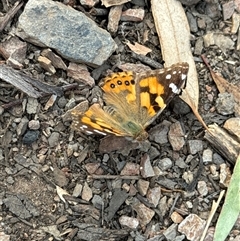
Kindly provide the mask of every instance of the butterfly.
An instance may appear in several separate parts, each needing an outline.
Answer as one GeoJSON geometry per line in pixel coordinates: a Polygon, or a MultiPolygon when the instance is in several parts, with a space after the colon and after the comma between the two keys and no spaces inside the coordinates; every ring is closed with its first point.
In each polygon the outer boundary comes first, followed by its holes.
{"type": "Polygon", "coordinates": [[[189,67],[188,63],[182,62],[184,63],[178,63],[166,68],[137,73],[129,71],[113,73],[103,79],[100,85],[103,91],[103,99],[105,103],[103,107],[98,103],[91,105],[88,110],[84,112],[74,109],[71,113],[73,121],[71,126],[73,129],[81,131],[87,134],[99,134],[104,135],[111,134],[128,137],[141,141],[147,139],[148,135],[145,130],[159,115],[169,103],[175,95],[179,94],[186,81],[189,67]]]}

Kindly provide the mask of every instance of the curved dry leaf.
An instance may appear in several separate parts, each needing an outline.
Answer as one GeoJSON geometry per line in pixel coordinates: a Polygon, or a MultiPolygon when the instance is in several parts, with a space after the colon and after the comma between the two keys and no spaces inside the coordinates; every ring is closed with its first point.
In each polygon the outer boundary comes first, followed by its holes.
{"type": "Polygon", "coordinates": [[[199,90],[198,82],[198,78],[194,61],[190,47],[190,31],[187,19],[184,11],[180,2],[175,0],[164,0],[160,1],[156,0],[152,0],[152,11],[154,19],[157,32],[159,37],[161,48],[163,58],[165,62],[165,66],[170,66],[175,63],[182,62],[189,62],[189,68],[187,84],[185,89],[180,97],[191,107],[198,120],[202,123],[205,128],[207,127],[198,112],[199,90]]]}
{"type": "Polygon", "coordinates": [[[235,109],[237,110],[239,109],[240,111],[240,97],[239,86],[234,85],[230,83],[225,79],[217,73],[214,72],[208,63],[207,59],[202,54],[202,58],[204,62],[208,68],[215,83],[216,84],[219,91],[221,93],[227,92],[232,94],[234,98],[236,106],[235,109]]]}
{"type": "Polygon", "coordinates": [[[135,52],[137,54],[147,55],[148,53],[152,51],[151,49],[136,42],[133,44],[135,45],[131,44],[128,40],[126,44],[133,52],[135,52]]]}

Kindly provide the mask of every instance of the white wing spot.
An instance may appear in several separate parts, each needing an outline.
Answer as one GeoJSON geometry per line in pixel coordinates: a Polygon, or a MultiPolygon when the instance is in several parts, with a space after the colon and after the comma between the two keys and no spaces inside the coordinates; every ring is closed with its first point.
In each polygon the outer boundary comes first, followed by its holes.
{"type": "Polygon", "coordinates": [[[172,90],[173,93],[177,94],[179,90],[175,84],[174,83],[170,83],[169,86],[172,90]]]}
{"type": "Polygon", "coordinates": [[[166,77],[166,79],[171,79],[171,74],[167,74],[166,77]]]}
{"type": "Polygon", "coordinates": [[[186,79],[187,75],[183,74],[182,75],[182,80],[186,79]]]}
{"type": "Polygon", "coordinates": [[[88,130],[86,130],[84,131],[88,134],[93,134],[93,132],[88,130]]]}
{"type": "Polygon", "coordinates": [[[178,71],[173,71],[174,76],[177,72],[178,71]]]}
{"type": "Polygon", "coordinates": [[[85,125],[83,125],[79,128],[83,129],[87,129],[88,127],[85,125]]]}
{"type": "Polygon", "coordinates": [[[99,134],[105,135],[107,134],[98,130],[94,129],[94,133],[95,132],[99,134]]]}

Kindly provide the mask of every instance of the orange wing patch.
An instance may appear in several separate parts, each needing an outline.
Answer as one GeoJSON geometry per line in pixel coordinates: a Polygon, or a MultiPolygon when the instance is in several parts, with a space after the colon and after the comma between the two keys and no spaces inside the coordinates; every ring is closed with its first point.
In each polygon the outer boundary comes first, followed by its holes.
{"type": "Polygon", "coordinates": [[[112,73],[111,75],[104,78],[103,81],[104,82],[102,88],[106,93],[114,91],[112,92],[119,93],[127,90],[128,91],[131,93],[135,94],[135,85],[134,76],[133,72],[129,71],[125,71],[127,72],[112,73]]]}
{"type": "Polygon", "coordinates": [[[154,94],[160,95],[164,93],[164,86],[160,84],[157,77],[151,76],[152,77],[148,77],[139,81],[141,82],[139,83],[141,88],[148,88],[149,93],[154,94]]]}
{"type": "Polygon", "coordinates": [[[155,115],[159,110],[159,109],[163,109],[166,106],[162,97],[161,96],[164,92],[164,86],[160,84],[158,78],[154,76],[151,76],[140,80],[139,84],[140,86],[140,91],[141,105],[147,108],[148,109],[148,113],[151,117],[155,115]]]}

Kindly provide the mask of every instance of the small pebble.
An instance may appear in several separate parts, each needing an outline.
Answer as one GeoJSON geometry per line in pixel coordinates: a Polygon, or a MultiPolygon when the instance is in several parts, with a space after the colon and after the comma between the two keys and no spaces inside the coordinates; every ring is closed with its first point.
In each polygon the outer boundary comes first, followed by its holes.
{"type": "Polygon", "coordinates": [[[67,103],[67,101],[65,97],[60,97],[58,101],[58,104],[59,108],[65,108],[65,107],[67,103]]]}
{"type": "Polygon", "coordinates": [[[198,191],[201,196],[206,196],[208,194],[208,190],[207,185],[205,181],[199,181],[197,185],[197,189],[198,191]]]}
{"type": "Polygon", "coordinates": [[[93,197],[92,190],[87,183],[88,182],[85,182],[83,187],[81,196],[83,200],[88,201],[90,201],[92,198],[93,197]]]}
{"type": "Polygon", "coordinates": [[[76,197],[80,196],[82,191],[83,187],[80,183],[77,183],[73,191],[73,194],[71,194],[75,197],[76,197]]]}
{"type": "Polygon", "coordinates": [[[226,93],[218,94],[218,97],[216,101],[216,109],[219,114],[225,115],[229,115],[234,113],[234,107],[235,103],[234,98],[232,94],[228,93],[224,92],[226,93]]]}
{"type": "Polygon", "coordinates": [[[20,122],[17,127],[17,135],[20,136],[24,134],[26,132],[28,124],[29,121],[27,117],[24,116],[21,120],[20,118],[20,122]]]}
{"type": "Polygon", "coordinates": [[[28,100],[26,110],[28,114],[35,114],[37,113],[39,104],[37,99],[30,97],[28,97],[28,100]]]}
{"type": "Polygon", "coordinates": [[[159,187],[155,187],[148,190],[147,195],[147,199],[150,201],[148,202],[152,203],[156,208],[159,203],[160,198],[161,194],[161,188],[158,186],[159,187]]]}
{"type": "Polygon", "coordinates": [[[219,166],[220,164],[225,163],[225,161],[218,153],[214,153],[213,156],[213,163],[219,166]]]}
{"type": "Polygon", "coordinates": [[[144,154],[142,158],[141,157],[140,167],[141,165],[140,169],[142,177],[146,178],[151,177],[153,177],[155,174],[152,167],[150,160],[150,158],[148,154],[144,154]]]}
{"type": "Polygon", "coordinates": [[[229,131],[227,132],[229,132],[237,138],[240,143],[240,117],[234,117],[229,119],[225,122],[223,127],[229,131]]]}
{"type": "Polygon", "coordinates": [[[173,164],[171,159],[169,158],[164,158],[160,160],[158,164],[158,167],[163,171],[165,171],[172,167],[173,164]]]}
{"type": "Polygon", "coordinates": [[[171,214],[171,218],[174,223],[181,223],[183,221],[183,217],[178,213],[175,211],[171,214]]]}
{"type": "Polygon", "coordinates": [[[141,203],[137,203],[133,205],[134,212],[135,210],[137,214],[137,218],[141,225],[141,226],[145,226],[146,225],[150,222],[153,217],[155,213],[154,211],[143,204],[141,203]]]}
{"type": "Polygon", "coordinates": [[[36,130],[37,131],[33,131],[29,130],[30,131],[27,131],[23,137],[22,142],[23,140],[23,144],[29,145],[36,141],[38,139],[40,132],[36,130]]]}
{"type": "Polygon", "coordinates": [[[57,132],[52,132],[49,138],[48,139],[49,146],[52,147],[56,146],[59,142],[60,134],[57,132]]]}
{"type": "Polygon", "coordinates": [[[137,218],[129,217],[124,215],[119,218],[119,222],[123,227],[127,227],[131,229],[135,229],[139,226],[139,222],[137,218]]]}
{"type": "Polygon", "coordinates": [[[206,222],[206,221],[202,219],[198,216],[195,214],[190,214],[179,224],[178,229],[179,232],[185,234],[187,239],[190,240],[198,240],[201,236],[203,232],[206,222]]]}
{"type": "Polygon", "coordinates": [[[139,175],[140,171],[140,169],[139,171],[140,167],[139,164],[127,162],[123,169],[122,170],[120,174],[121,175],[139,175]]]}
{"type": "Polygon", "coordinates": [[[170,129],[168,133],[168,138],[171,145],[174,151],[178,151],[181,150],[185,143],[184,132],[181,123],[178,121],[174,123],[170,126],[170,129]]]}
{"type": "Polygon", "coordinates": [[[207,149],[203,151],[203,157],[202,155],[203,161],[203,163],[211,163],[213,158],[213,153],[211,149],[207,149]]]}
{"type": "Polygon", "coordinates": [[[174,224],[170,225],[167,229],[163,231],[163,235],[164,235],[166,240],[176,240],[177,232],[177,224],[174,224]]]}
{"type": "Polygon", "coordinates": [[[224,163],[220,165],[220,179],[219,184],[223,187],[225,188],[228,187],[231,179],[231,173],[229,167],[224,163]]]}
{"type": "Polygon", "coordinates": [[[12,176],[8,176],[6,180],[7,183],[9,184],[13,184],[14,182],[14,180],[12,176]]]}
{"type": "Polygon", "coordinates": [[[38,130],[40,127],[40,122],[37,120],[32,120],[28,122],[28,125],[29,129],[34,130],[38,130]]]}
{"type": "Polygon", "coordinates": [[[104,205],[104,202],[101,196],[95,194],[92,199],[93,206],[98,209],[101,210],[104,205]]]}
{"type": "Polygon", "coordinates": [[[218,174],[216,165],[213,164],[209,166],[209,170],[212,175],[213,179],[214,178],[218,177],[219,174],[218,174]]]}
{"type": "Polygon", "coordinates": [[[153,141],[162,145],[168,143],[168,135],[169,127],[171,124],[171,122],[167,121],[163,121],[163,122],[155,126],[151,129],[150,128],[149,135],[149,139],[153,141]]]}
{"type": "Polygon", "coordinates": [[[187,208],[189,209],[193,208],[193,203],[190,201],[186,201],[186,203],[185,203],[187,208]]]}
{"type": "Polygon", "coordinates": [[[200,140],[189,140],[187,144],[188,144],[188,148],[190,153],[193,155],[195,155],[197,153],[202,151],[203,149],[203,142],[200,140]]]}
{"type": "Polygon", "coordinates": [[[145,196],[148,190],[149,184],[150,184],[149,181],[148,181],[141,179],[139,180],[138,180],[137,184],[137,188],[139,192],[142,196],[145,196]]]}
{"type": "Polygon", "coordinates": [[[139,22],[143,20],[145,13],[144,9],[140,9],[140,8],[138,9],[128,9],[122,13],[121,20],[122,21],[128,21],[139,22]]]}

